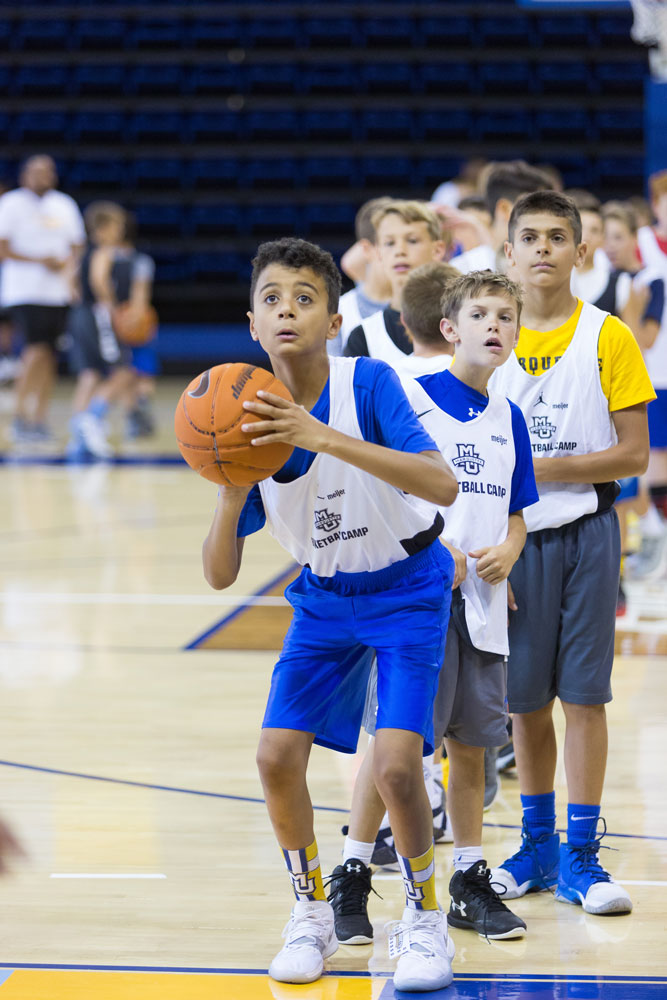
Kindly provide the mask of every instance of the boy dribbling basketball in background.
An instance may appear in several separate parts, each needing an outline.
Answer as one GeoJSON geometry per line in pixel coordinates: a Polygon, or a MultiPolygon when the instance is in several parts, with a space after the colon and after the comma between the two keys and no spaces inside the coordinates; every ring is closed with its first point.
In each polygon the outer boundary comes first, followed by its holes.
{"type": "Polygon", "coordinates": [[[294,404],[263,392],[261,401],[245,404],[246,409],[267,419],[246,427],[256,447],[282,441],[296,446],[283,469],[252,490],[221,487],[215,516],[203,548],[204,576],[218,590],[235,581],[243,553],[243,537],[264,523],[305,569],[286,592],[295,612],[272,681],[258,753],[258,764],[271,820],[285,859],[296,898],[284,945],[268,971],[278,981],[304,983],[320,978],[323,961],[337,950],[332,908],[325,897],[305,773],[313,741],[351,753],[356,749],[372,648],[377,651],[380,699],[375,780],[388,805],[404,873],[407,904],[395,940],[399,956],[394,981],[396,988],[421,991],[441,988],[451,983],[453,948],[435,893],[432,818],[422,776],[422,750],[432,747],[432,712],[449,608],[453,563],[438,541],[443,519],[430,504],[450,505],[457,493],[456,479],[413,414],[394,373],[379,361],[327,357],[326,342],[338,334],[340,276],[329,254],[303,240],[287,239],[262,245],[252,265],[250,331],[270,356],[275,373],[294,395],[294,404]],[[430,502],[419,505],[410,494],[430,502]]]}

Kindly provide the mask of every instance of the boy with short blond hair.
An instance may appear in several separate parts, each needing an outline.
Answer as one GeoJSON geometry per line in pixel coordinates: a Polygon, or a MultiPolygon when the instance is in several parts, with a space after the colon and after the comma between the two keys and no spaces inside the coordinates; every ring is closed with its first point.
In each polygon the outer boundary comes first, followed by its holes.
{"type": "MultiPolygon", "coordinates": [[[[495,939],[521,937],[526,924],[503,904],[494,890],[482,849],[485,748],[499,746],[507,740],[506,683],[508,575],[526,540],[522,509],[537,501],[528,433],[520,410],[502,395],[486,391],[490,376],[508,359],[518,336],[521,290],[506,276],[487,271],[470,273],[446,284],[442,297],[440,333],[456,352],[450,369],[403,382],[410,402],[445,459],[456,470],[460,493],[446,513],[442,540],[455,559],[456,571],[445,653],[434,709],[434,735],[436,746],[445,741],[449,763],[448,806],[454,834],[454,874],[450,883],[449,923],[495,939]]],[[[372,745],[357,778],[342,866],[333,872],[334,906],[338,939],[354,944],[373,937],[360,882],[370,885],[369,866],[384,806],[371,778],[374,751],[372,745]]],[[[373,734],[375,697],[368,698],[364,726],[373,734]]]]}
{"type": "Polygon", "coordinates": [[[343,319],[338,337],[327,345],[328,353],[335,355],[342,354],[350,334],[364,319],[385,308],[391,293],[391,289],[388,279],[376,252],[376,234],[372,219],[378,210],[390,204],[392,199],[386,195],[366,201],[359,209],[355,217],[355,242],[344,254],[341,260],[341,268],[355,283],[355,287],[340,296],[339,311],[343,319]]]}
{"type": "Polygon", "coordinates": [[[581,905],[590,913],[628,912],[633,907],[629,896],[599,864],[599,818],[607,749],[605,705],[609,701],[620,562],[619,524],[613,504],[619,489],[615,479],[644,473],[648,458],[647,403],[654,394],[634,335],[619,319],[575,298],[570,289],[571,271],[585,256],[579,211],[571,198],[555,192],[539,192],[520,197],[511,213],[506,250],[510,274],[520,280],[524,295],[523,321],[517,347],[504,367],[495,374],[492,387],[516,400],[529,424],[539,502],[526,511],[527,543],[509,578],[518,607],[510,616],[508,692],[523,810],[522,848],[493,872],[493,880],[504,886],[506,899],[556,886],[556,899],[581,905]],[[555,828],[555,777],[557,750],[552,712],[556,697],[560,699],[566,722],[564,759],[568,791],[567,843],[560,845],[555,828]]]}
{"type": "Polygon", "coordinates": [[[376,234],[376,250],[391,286],[391,299],[387,307],[364,320],[351,333],[344,352],[346,356],[368,356],[378,358],[393,366],[402,362],[403,356],[412,353],[412,346],[400,319],[400,303],[402,290],[411,272],[423,264],[442,259],[445,251],[440,220],[436,213],[424,202],[395,200],[380,208],[371,218],[376,234]]]}

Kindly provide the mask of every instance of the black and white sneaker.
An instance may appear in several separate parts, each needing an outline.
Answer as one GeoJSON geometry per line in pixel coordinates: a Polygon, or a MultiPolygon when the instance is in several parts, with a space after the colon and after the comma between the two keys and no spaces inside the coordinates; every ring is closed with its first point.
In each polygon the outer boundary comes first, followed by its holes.
{"type": "Polygon", "coordinates": [[[336,867],[329,878],[327,885],[330,891],[327,898],[333,907],[336,936],[339,943],[355,945],[373,943],[373,927],[368,917],[367,907],[368,897],[371,891],[371,869],[358,859],[349,859],[342,864],[336,867]]]}
{"type": "Polygon", "coordinates": [[[475,930],[482,937],[490,939],[502,939],[524,937],[526,930],[526,923],[505,905],[494,890],[489,869],[484,859],[475,863],[464,872],[456,871],[452,877],[449,887],[451,899],[448,921],[450,925],[458,928],[475,930]]]}

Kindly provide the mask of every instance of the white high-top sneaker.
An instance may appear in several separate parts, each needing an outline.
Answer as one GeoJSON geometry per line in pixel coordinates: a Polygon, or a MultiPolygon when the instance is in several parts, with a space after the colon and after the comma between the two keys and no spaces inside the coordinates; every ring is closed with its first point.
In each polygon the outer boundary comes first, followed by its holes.
{"type": "Polygon", "coordinates": [[[394,924],[391,930],[389,941],[389,957],[399,957],[393,980],[394,986],[398,990],[427,992],[445,988],[452,982],[453,976],[451,964],[455,953],[455,946],[448,934],[446,914],[441,910],[417,910],[406,906],[401,921],[394,924]]]}
{"type": "Polygon", "coordinates": [[[283,932],[283,936],[286,940],[285,945],[273,960],[269,969],[269,975],[278,982],[299,983],[310,983],[320,978],[323,972],[324,960],[334,954],[339,949],[335,931],[333,907],[326,901],[300,901],[295,903],[290,919],[283,932]]]}

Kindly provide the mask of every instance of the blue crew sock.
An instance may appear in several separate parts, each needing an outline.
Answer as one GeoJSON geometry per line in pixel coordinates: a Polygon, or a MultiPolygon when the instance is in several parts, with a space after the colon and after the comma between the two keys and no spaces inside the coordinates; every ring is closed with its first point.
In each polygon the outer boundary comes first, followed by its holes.
{"type": "Polygon", "coordinates": [[[568,816],[567,825],[567,843],[572,846],[582,846],[595,839],[600,811],[600,805],[590,805],[569,803],[567,811],[568,816]]]}
{"type": "Polygon", "coordinates": [[[92,415],[100,419],[104,418],[109,409],[109,404],[104,400],[97,398],[93,398],[90,403],[87,409],[92,415]]]}
{"type": "Polygon", "coordinates": [[[533,795],[520,795],[524,819],[528,832],[535,838],[545,834],[553,834],[555,830],[556,819],[555,804],[555,791],[548,793],[533,795]]]}

